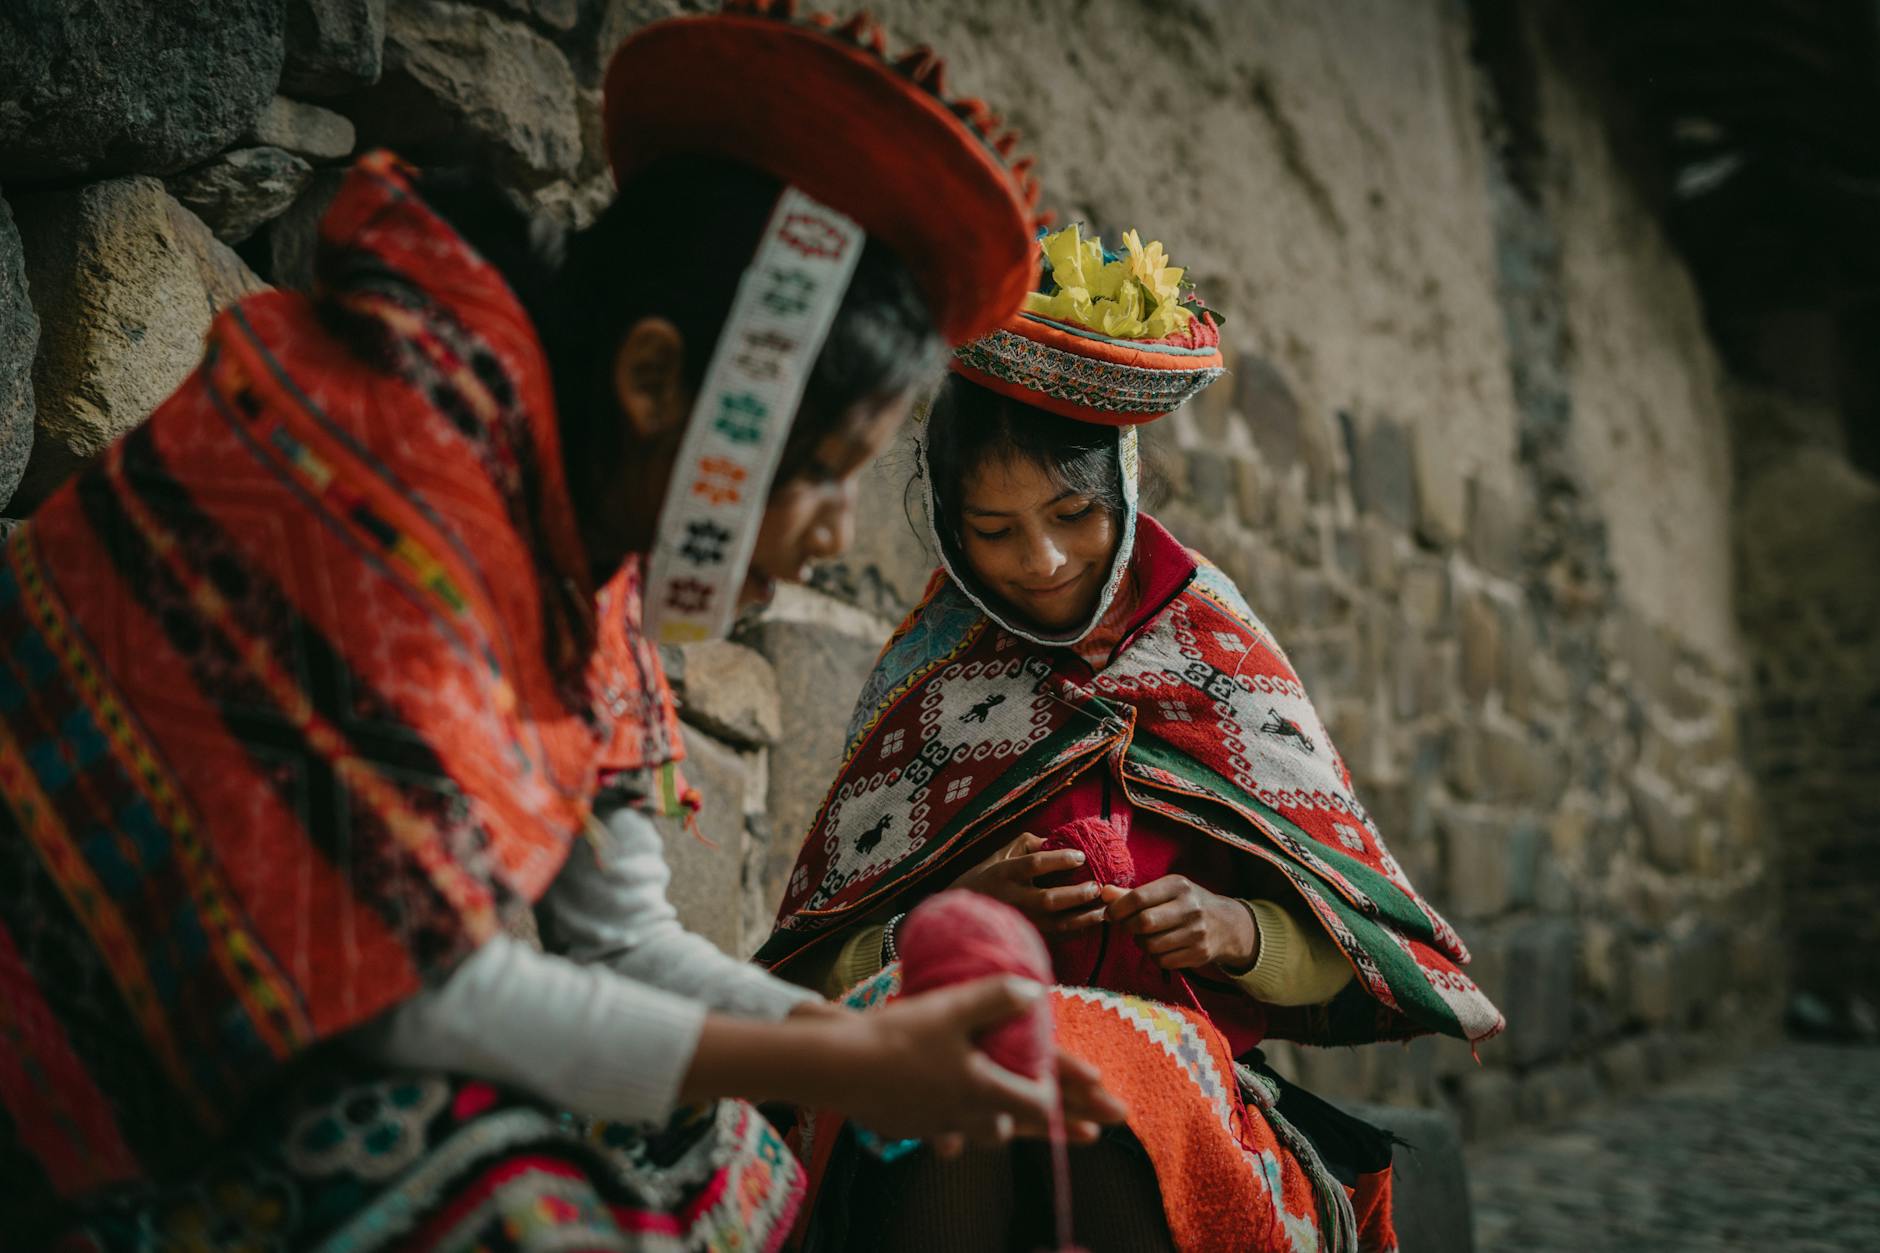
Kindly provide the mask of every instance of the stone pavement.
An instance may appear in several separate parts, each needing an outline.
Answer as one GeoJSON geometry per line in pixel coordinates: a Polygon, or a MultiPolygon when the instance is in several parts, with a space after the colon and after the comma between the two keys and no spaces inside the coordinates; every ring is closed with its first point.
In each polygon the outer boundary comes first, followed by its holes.
{"type": "Polygon", "coordinates": [[[1754,1054],[1741,1063],[1703,1072],[1621,1107],[1609,1107],[1550,1131],[1471,1146],[1469,1156],[1480,1253],[1628,1253],[1667,1250],[1683,1253],[1835,1253],[1880,1249],[1880,1048],[1782,1044],[1754,1054]]]}

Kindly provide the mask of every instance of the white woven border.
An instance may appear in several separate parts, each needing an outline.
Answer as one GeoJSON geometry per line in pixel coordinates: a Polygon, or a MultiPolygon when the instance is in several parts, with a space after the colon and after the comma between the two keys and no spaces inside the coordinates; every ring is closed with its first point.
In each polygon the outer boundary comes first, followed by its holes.
{"type": "Polygon", "coordinates": [[[747,268],[702,383],[682,441],[656,529],[645,598],[647,631],[658,643],[681,644],[723,636],[732,623],[776,470],[807,381],[839,308],[866,239],[859,225],[796,189],[784,189],[751,264],[747,268]]]}

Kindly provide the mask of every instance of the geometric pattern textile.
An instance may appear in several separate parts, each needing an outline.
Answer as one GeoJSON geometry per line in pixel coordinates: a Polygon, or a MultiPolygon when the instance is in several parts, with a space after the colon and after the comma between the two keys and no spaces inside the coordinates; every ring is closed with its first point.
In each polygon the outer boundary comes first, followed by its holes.
{"type": "MultiPolygon", "coordinates": [[[[1154,1001],[1095,988],[1055,987],[1049,1000],[1059,1048],[1097,1067],[1107,1088],[1130,1107],[1128,1128],[1150,1159],[1175,1247],[1188,1253],[1243,1247],[1286,1253],[1356,1253],[1352,1209],[1344,1188],[1326,1170],[1312,1144],[1279,1115],[1270,1094],[1234,1064],[1226,1040],[1203,1015],[1154,1001]]],[[[795,1145],[799,1159],[808,1164],[812,1199],[825,1181],[844,1120],[833,1113],[808,1118],[795,1145]]],[[[900,994],[898,962],[850,992],[843,1002],[858,1009],[880,1004],[900,994]]]]}
{"type": "Polygon", "coordinates": [[[83,1209],[54,1246],[67,1253],[113,1253],[155,1249],[320,1249],[327,1253],[485,1253],[539,1253],[575,1249],[647,1253],[771,1253],[781,1246],[803,1200],[803,1173],[771,1125],[747,1103],[729,1101],[681,1110],[662,1126],[589,1123],[554,1113],[484,1082],[440,1075],[376,1072],[346,1064],[316,1067],[180,1184],[104,1195],[83,1209]]]}
{"type": "Polygon", "coordinates": [[[602,771],[660,769],[680,756],[671,698],[651,647],[636,637],[637,570],[594,590],[568,498],[546,363],[529,322],[502,279],[418,199],[405,167],[381,152],[353,168],[322,224],[319,292],[257,294],[215,319],[201,365],[157,411],[49,500],[0,552],[0,1159],[8,1194],[78,1196],[189,1160],[291,1058],[419,991],[528,909],[560,868],[602,771]]]}
{"type": "Polygon", "coordinates": [[[1274,868],[1288,880],[1352,964],[1357,976],[1328,1006],[1269,1007],[1268,1035],[1318,1044],[1354,1044],[1436,1032],[1478,1041],[1502,1030],[1503,1017],[1461,969],[1469,955],[1453,928],[1419,896],[1351,788],[1350,775],[1285,654],[1228,579],[1144,516],[1134,557],[1140,569],[1186,574],[1098,673],[1069,650],[1032,645],[980,614],[950,580],[940,577],[889,641],[859,700],[842,769],[826,795],[788,880],[775,930],[757,955],[768,966],[785,966],[863,917],[904,908],[986,854],[983,843],[1089,771],[1107,771],[1130,803],[1274,868]]]}

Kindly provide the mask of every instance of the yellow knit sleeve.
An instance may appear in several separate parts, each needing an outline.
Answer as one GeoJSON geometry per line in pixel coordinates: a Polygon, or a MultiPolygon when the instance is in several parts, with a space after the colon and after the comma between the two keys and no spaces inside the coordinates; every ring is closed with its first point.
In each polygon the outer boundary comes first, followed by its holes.
{"type": "Polygon", "coordinates": [[[881,948],[885,924],[861,926],[853,931],[835,952],[832,960],[814,986],[830,999],[839,999],[852,988],[875,975],[882,969],[881,948]]]}
{"type": "Polygon", "coordinates": [[[1253,915],[1260,935],[1258,956],[1252,970],[1230,977],[1254,998],[1272,1005],[1290,1006],[1320,1004],[1330,1001],[1354,976],[1349,960],[1319,925],[1313,922],[1302,922],[1276,902],[1255,899],[1245,903],[1253,915]]]}

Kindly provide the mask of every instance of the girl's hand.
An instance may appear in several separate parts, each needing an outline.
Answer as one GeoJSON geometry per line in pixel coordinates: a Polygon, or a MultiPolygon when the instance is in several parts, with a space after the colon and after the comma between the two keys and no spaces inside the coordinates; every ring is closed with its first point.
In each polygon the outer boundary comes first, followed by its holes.
{"type": "Polygon", "coordinates": [[[952,886],[977,892],[1017,907],[1042,932],[1050,934],[1074,931],[1103,922],[1105,912],[1098,885],[1089,881],[1072,885],[1041,887],[1035,881],[1042,876],[1071,871],[1083,865],[1086,856],[1080,851],[1063,849],[1040,852],[1044,839],[1028,832],[958,878],[952,886]]]}
{"type": "Polygon", "coordinates": [[[787,1017],[793,1019],[822,1018],[846,1018],[857,1012],[839,1003],[820,998],[802,1000],[793,1005],[788,1012],[787,1017]]]}
{"type": "Polygon", "coordinates": [[[1078,1143],[1095,1139],[1099,1124],[1122,1121],[1128,1111],[1102,1088],[1099,1074],[1085,1062],[1059,1055],[1056,1084],[1026,1079],[1000,1067],[973,1044],[974,1035],[1029,1009],[1046,990],[1040,985],[1009,977],[993,977],[890,1002],[839,1024],[840,1036],[829,1040],[829,1076],[834,1088],[825,1104],[844,1111],[885,1137],[960,1137],[971,1143],[998,1144],[1017,1136],[1046,1137],[1054,1098],[1061,1096],[1067,1126],[1078,1143]]]}
{"type": "Polygon", "coordinates": [[[1115,888],[1104,889],[1109,917],[1125,924],[1142,946],[1164,969],[1175,970],[1214,965],[1236,975],[1252,968],[1258,957],[1259,933],[1251,913],[1238,901],[1215,894],[1181,875],[1169,875],[1126,892],[1115,888]]]}
{"type": "Polygon", "coordinates": [[[1003,1069],[975,1046],[974,1036],[1033,1007],[1047,989],[1022,978],[995,976],[886,1003],[866,1013],[810,1011],[778,1023],[708,1014],[678,1096],[681,1102],[735,1096],[754,1101],[779,1100],[810,1108],[840,1110],[887,1138],[930,1138],[942,1153],[956,1152],[967,1143],[997,1145],[1017,1136],[1047,1136],[1053,1103],[1061,1100],[1066,1129],[1073,1143],[1094,1142],[1102,1125],[1125,1120],[1128,1109],[1103,1089],[1099,1072],[1089,1064],[1059,1052],[1053,1080],[1031,1080],[1003,1069]]]}

